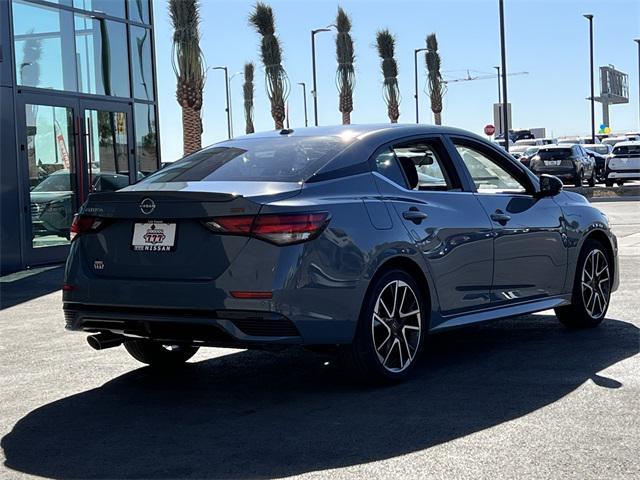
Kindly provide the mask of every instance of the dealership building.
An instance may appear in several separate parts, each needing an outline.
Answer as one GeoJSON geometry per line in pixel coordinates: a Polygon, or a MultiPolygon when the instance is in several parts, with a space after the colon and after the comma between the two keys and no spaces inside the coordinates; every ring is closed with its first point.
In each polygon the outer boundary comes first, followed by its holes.
{"type": "Polygon", "coordinates": [[[159,167],[157,100],[152,3],[148,0],[0,0],[0,273],[4,274],[24,268],[64,261],[69,250],[69,229],[75,213],[91,192],[115,190],[142,178],[159,167]]]}

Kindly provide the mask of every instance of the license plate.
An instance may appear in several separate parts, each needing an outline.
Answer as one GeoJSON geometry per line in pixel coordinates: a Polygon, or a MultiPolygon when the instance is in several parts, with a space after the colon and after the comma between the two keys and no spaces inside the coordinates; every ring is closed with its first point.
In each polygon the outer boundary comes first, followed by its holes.
{"type": "Polygon", "coordinates": [[[154,222],[148,223],[135,223],[134,228],[132,242],[132,249],[135,251],[172,251],[175,249],[176,223],[154,222]]]}
{"type": "Polygon", "coordinates": [[[546,166],[559,166],[561,161],[559,160],[549,160],[544,162],[546,166]]]}

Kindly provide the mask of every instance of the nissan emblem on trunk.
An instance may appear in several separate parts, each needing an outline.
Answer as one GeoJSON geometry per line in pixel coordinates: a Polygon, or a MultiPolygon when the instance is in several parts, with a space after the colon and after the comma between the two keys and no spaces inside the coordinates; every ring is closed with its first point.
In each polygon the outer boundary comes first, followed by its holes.
{"type": "Polygon", "coordinates": [[[139,205],[140,209],[143,214],[148,215],[152,213],[155,209],[156,207],[155,203],[152,199],[148,198],[146,198],[141,201],[139,205]]]}

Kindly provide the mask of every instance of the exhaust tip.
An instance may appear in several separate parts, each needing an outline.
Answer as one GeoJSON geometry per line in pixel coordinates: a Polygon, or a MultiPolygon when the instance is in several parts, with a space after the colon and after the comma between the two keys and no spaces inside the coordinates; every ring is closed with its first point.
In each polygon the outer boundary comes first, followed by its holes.
{"type": "Polygon", "coordinates": [[[109,333],[98,333],[100,334],[91,335],[87,337],[87,342],[93,349],[97,350],[101,350],[118,346],[122,344],[124,340],[122,336],[109,333]]]}

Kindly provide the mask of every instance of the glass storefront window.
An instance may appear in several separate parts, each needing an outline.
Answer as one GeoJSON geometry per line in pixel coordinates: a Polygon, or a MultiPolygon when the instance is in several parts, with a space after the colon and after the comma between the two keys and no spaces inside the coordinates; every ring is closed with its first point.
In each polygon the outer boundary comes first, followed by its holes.
{"type": "Polygon", "coordinates": [[[153,100],[154,96],[154,90],[151,51],[151,31],[145,28],[132,26],[130,28],[131,38],[133,81],[133,96],[140,99],[153,100]]]}
{"type": "Polygon", "coordinates": [[[158,164],[156,126],[155,105],[136,103],[134,106],[134,116],[136,147],[136,167],[138,174],[147,175],[157,170],[158,164]]]}
{"type": "Polygon", "coordinates": [[[148,0],[127,0],[129,8],[129,18],[130,20],[148,24],[150,23],[150,17],[149,4],[148,0]]]}
{"type": "Polygon", "coordinates": [[[27,155],[30,191],[30,205],[32,232],[32,244],[34,248],[67,244],[69,240],[69,232],[75,210],[75,188],[73,134],[73,113],[71,108],[29,104],[25,104],[27,143],[27,155]]]}
{"type": "Polygon", "coordinates": [[[26,86],[61,90],[76,91],[75,65],[73,55],[73,21],[71,13],[54,7],[50,8],[21,1],[14,0],[12,5],[13,15],[14,44],[17,84],[26,86]]]}
{"type": "Polygon", "coordinates": [[[124,18],[125,16],[125,0],[73,0],[73,7],[89,11],[100,12],[112,16],[124,18]]]}
{"type": "Polygon", "coordinates": [[[126,24],[76,14],[75,19],[76,51],[79,88],[80,92],[104,95],[126,97],[130,97],[126,28],[126,24]]]}

